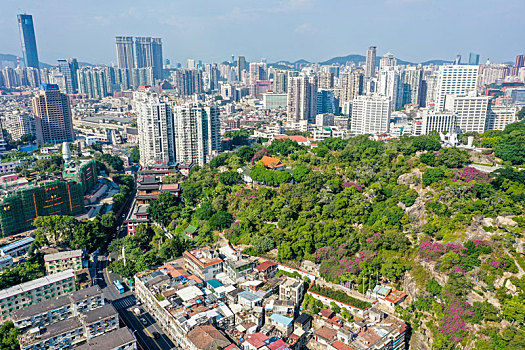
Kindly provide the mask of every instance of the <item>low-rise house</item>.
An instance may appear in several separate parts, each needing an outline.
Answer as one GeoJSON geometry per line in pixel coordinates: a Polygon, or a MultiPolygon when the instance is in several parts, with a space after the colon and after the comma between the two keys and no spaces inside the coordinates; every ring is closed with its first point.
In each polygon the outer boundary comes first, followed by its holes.
{"type": "Polygon", "coordinates": [[[407,295],[407,294],[401,291],[394,289],[390,291],[386,297],[378,297],[378,299],[379,303],[384,304],[394,310],[395,306],[400,304],[406,299],[407,295]]]}
{"type": "Polygon", "coordinates": [[[227,301],[233,304],[237,304],[238,302],[238,295],[245,290],[241,288],[236,288],[236,289],[231,291],[226,294],[227,301]]]}
{"type": "Polygon", "coordinates": [[[4,246],[0,247],[0,256],[10,255],[12,258],[24,255],[27,253],[31,245],[35,241],[34,237],[27,237],[17,241],[4,246]]]}
{"type": "Polygon", "coordinates": [[[218,288],[223,286],[223,284],[219,281],[216,279],[213,279],[206,281],[206,287],[212,290],[216,290],[218,288]]]}
{"type": "Polygon", "coordinates": [[[281,339],[279,339],[271,343],[267,346],[269,350],[290,350],[290,349],[286,343],[281,339]]]}
{"type": "Polygon", "coordinates": [[[357,334],[353,341],[349,345],[356,350],[375,349],[390,349],[401,350],[407,348],[406,339],[406,334],[407,326],[403,321],[391,316],[385,316],[384,314],[380,320],[372,326],[363,326],[357,334]]]}
{"type": "Polygon", "coordinates": [[[52,254],[48,254],[44,255],[44,259],[46,271],[48,275],[64,271],[70,269],[72,269],[76,271],[82,269],[82,250],[78,249],[80,250],[75,250],[60,252],[52,254]]]}
{"type": "Polygon", "coordinates": [[[284,170],[284,168],[285,164],[279,159],[274,157],[267,156],[263,156],[260,160],[264,166],[268,169],[277,170],[284,170]]]}
{"type": "Polygon", "coordinates": [[[277,330],[281,332],[282,336],[287,337],[293,332],[293,318],[291,318],[275,313],[270,316],[270,321],[271,325],[275,326],[277,330]]]}
{"type": "Polygon", "coordinates": [[[190,251],[186,251],[182,254],[185,260],[185,266],[188,270],[204,280],[209,280],[214,278],[218,273],[222,272],[223,266],[223,260],[221,259],[216,251],[208,247],[200,247],[190,251]]]}
{"type": "Polygon", "coordinates": [[[269,337],[262,333],[258,332],[259,333],[249,334],[246,338],[246,339],[242,345],[242,348],[246,350],[250,350],[267,349],[266,345],[267,346],[269,341],[269,337]]]}
{"type": "Polygon", "coordinates": [[[237,295],[238,303],[243,306],[248,307],[261,306],[262,304],[262,298],[248,291],[242,291],[237,295]]]}
{"type": "Polygon", "coordinates": [[[311,329],[312,325],[312,321],[313,319],[311,315],[304,313],[302,313],[295,319],[294,324],[295,329],[300,329],[306,332],[307,332],[311,329]]]}
{"type": "Polygon", "coordinates": [[[238,281],[244,278],[253,271],[253,262],[248,259],[242,258],[237,259],[239,260],[226,259],[224,263],[224,269],[227,275],[235,281],[238,281]]]}
{"type": "Polygon", "coordinates": [[[100,336],[90,339],[84,344],[76,348],[76,350],[137,350],[137,344],[136,339],[129,329],[127,327],[123,327],[100,336]]]}
{"type": "Polygon", "coordinates": [[[235,291],[236,289],[237,288],[232,285],[224,286],[224,285],[214,289],[214,294],[220,299],[226,298],[228,294],[235,291]]]}
{"type": "Polygon", "coordinates": [[[204,325],[196,327],[191,331],[189,332],[187,336],[191,344],[190,350],[212,350],[223,349],[231,345],[231,342],[218,330],[214,326],[210,325],[204,325]]]}
{"type": "MultiPolygon", "coordinates": [[[[256,329],[260,329],[264,324],[265,319],[264,318],[264,310],[261,306],[256,306],[248,310],[248,309],[244,307],[239,304],[235,304],[230,306],[235,315],[235,324],[255,324],[256,329]]],[[[252,326],[247,326],[244,328],[248,329],[252,326]]]]}
{"type": "Polygon", "coordinates": [[[341,341],[337,340],[335,341],[326,348],[329,350],[357,350],[352,347],[348,345],[341,341]]]}
{"type": "Polygon", "coordinates": [[[315,331],[314,336],[315,340],[319,343],[327,346],[331,344],[336,338],[337,334],[337,332],[335,329],[324,326],[315,331]]]}
{"type": "Polygon", "coordinates": [[[276,262],[270,261],[264,261],[255,268],[261,277],[266,280],[267,279],[271,278],[276,275],[275,274],[278,268],[278,264],[276,262]]]}
{"type": "Polygon", "coordinates": [[[319,313],[321,317],[322,317],[326,319],[330,319],[335,316],[335,313],[330,309],[321,309],[319,313]]]}
{"type": "Polygon", "coordinates": [[[0,257],[0,271],[14,264],[12,256],[8,255],[5,255],[5,256],[0,257]]]}
{"type": "Polygon", "coordinates": [[[284,300],[292,300],[296,305],[300,304],[304,295],[304,285],[303,281],[292,278],[287,278],[286,281],[279,286],[279,299],[284,300]]]}
{"type": "Polygon", "coordinates": [[[310,141],[305,137],[300,135],[292,135],[294,136],[286,135],[280,135],[282,136],[277,136],[273,139],[278,140],[283,140],[287,139],[298,143],[300,145],[304,146],[308,146],[310,145],[310,141]]]}
{"type": "Polygon", "coordinates": [[[15,311],[41,301],[58,297],[69,293],[75,290],[75,272],[71,269],[40,278],[17,285],[0,291],[0,304],[1,318],[5,320],[15,311]]]}
{"type": "Polygon", "coordinates": [[[295,314],[295,310],[297,306],[298,305],[291,300],[284,300],[278,299],[273,302],[272,312],[275,313],[293,318],[295,314]]]}
{"type": "Polygon", "coordinates": [[[337,339],[347,344],[351,342],[353,337],[353,333],[351,329],[345,326],[341,327],[337,330],[337,339]]]}
{"type": "Polygon", "coordinates": [[[35,331],[26,332],[19,337],[19,341],[21,350],[39,350],[43,349],[54,350],[69,348],[75,345],[119,328],[119,319],[118,312],[111,304],[89,311],[76,317],[72,317],[52,324],[44,328],[36,328],[35,331]]]}
{"type": "Polygon", "coordinates": [[[293,349],[303,349],[307,340],[307,333],[301,329],[297,328],[296,328],[293,333],[289,336],[287,340],[287,344],[293,349]]]}
{"type": "Polygon", "coordinates": [[[105,302],[103,291],[96,285],[94,286],[76,291],[58,298],[39,302],[13,312],[10,317],[16,328],[22,331],[36,327],[45,327],[52,324],[81,314],[103,306],[105,302]]]}
{"type": "Polygon", "coordinates": [[[83,323],[85,324],[87,339],[90,339],[100,335],[111,331],[119,328],[119,318],[118,314],[116,310],[111,303],[110,304],[94,309],[84,314],[83,323]]]}
{"type": "Polygon", "coordinates": [[[198,228],[190,224],[184,231],[185,235],[189,238],[191,239],[195,239],[197,237],[198,233],[198,228]]]}

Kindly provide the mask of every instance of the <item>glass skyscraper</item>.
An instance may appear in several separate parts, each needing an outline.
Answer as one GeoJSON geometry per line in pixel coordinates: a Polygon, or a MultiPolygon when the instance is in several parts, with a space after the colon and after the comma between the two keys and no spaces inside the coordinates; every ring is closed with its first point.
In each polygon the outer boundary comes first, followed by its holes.
{"type": "Polygon", "coordinates": [[[23,54],[26,67],[33,67],[39,70],[39,61],[38,56],[33,22],[32,15],[22,14],[18,14],[18,20],[20,37],[23,54]]]}

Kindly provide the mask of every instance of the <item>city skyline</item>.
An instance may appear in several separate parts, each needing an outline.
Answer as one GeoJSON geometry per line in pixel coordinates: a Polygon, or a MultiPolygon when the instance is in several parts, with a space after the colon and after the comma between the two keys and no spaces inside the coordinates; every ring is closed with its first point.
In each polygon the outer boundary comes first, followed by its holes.
{"type": "Polygon", "coordinates": [[[200,5],[163,1],[157,2],[154,7],[143,4],[115,1],[95,5],[73,1],[65,4],[51,3],[43,9],[36,1],[27,0],[5,5],[0,17],[0,29],[4,33],[0,42],[3,53],[22,56],[16,20],[17,13],[26,12],[33,15],[39,56],[42,62],[53,64],[57,58],[76,57],[79,61],[104,64],[117,63],[113,37],[120,35],[159,37],[163,39],[164,57],[177,62],[185,62],[188,57],[217,62],[228,59],[232,55],[245,55],[250,62],[265,58],[270,62],[282,60],[294,61],[300,59],[311,61],[322,61],[332,57],[350,54],[364,54],[370,45],[378,46],[378,57],[391,50],[396,57],[413,62],[420,62],[431,59],[451,60],[460,52],[466,60],[469,51],[481,54],[481,63],[489,59],[498,62],[511,61],[522,49],[520,45],[524,31],[519,25],[519,14],[525,10],[525,3],[518,0],[507,1],[501,6],[488,1],[438,2],[431,0],[395,0],[375,1],[364,4],[346,4],[339,1],[324,2],[309,0],[269,1],[264,8],[253,1],[239,2],[234,0],[218,3],[203,1],[200,5]],[[501,33],[496,30],[486,30],[488,23],[493,27],[504,27],[506,40],[501,40],[501,33]],[[393,26],[398,30],[384,30],[393,26]]]}

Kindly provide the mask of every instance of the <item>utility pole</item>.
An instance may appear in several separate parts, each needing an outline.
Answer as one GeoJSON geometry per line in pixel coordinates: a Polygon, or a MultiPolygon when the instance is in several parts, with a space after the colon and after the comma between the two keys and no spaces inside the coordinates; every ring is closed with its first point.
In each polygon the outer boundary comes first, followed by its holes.
{"type": "Polygon", "coordinates": [[[125,252],[125,248],[126,247],[122,246],[122,252],[124,263],[124,267],[126,267],[126,259],[125,252]]]}

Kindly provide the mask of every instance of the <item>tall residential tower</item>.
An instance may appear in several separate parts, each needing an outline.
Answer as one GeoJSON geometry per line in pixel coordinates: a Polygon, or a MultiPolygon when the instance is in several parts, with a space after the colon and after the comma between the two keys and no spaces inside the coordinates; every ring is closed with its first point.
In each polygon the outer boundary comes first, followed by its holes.
{"type": "Polygon", "coordinates": [[[288,97],[287,116],[290,121],[295,121],[306,120],[314,124],[317,112],[317,82],[316,77],[303,76],[293,77],[289,79],[288,88],[288,97]]]}
{"type": "Polygon", "coordinates": [[[68,60],[62,59],[57,60],[60,73],[62,73],[64,77],[66,90],[65,93],[70,94],[74,94],[78,92],[78,83],[77,72],[79,68],[78,64],[77,59],[73,58],[68,60]]]}
{"type": "Polygon", "coordinates": [[[39,94],[33,98],[33,108],[35,115],[36,136],[38,143],[42,144],[47,143],[51,143],[74,142],[74,135],[72,117],[68,96],[59,91],[58,85],[54,84],[42,84],[41,89],[39,94]]]}
{"type": "Polygon", "coordinates": [[[117,56],[118,68],[125,69],[130,69],[134,68],[133,40],[133,37],[123,36],[116,36],[116,44],[117,56]]]}
{"type": "Polygon", "coordinates": [[[204,105],[193,103],[173,106],[174,132],[176,155],[176,162],[183,164],[190,164],[202,166],[207,163],[220,152],[220,129],[219,110],[216,105],[202,106],[204,105]]]}
{"type": "Polygon", "coordinates": [[[173,117],[170,105],[160,99],[157,93],[147,92],[135,92],[133,96],[134,102],[134,107],[137,113],[137,123],[139,139],[140,165],[145,166],[152,166],[156,164],[168,164],[173,165],[175,161],[174,132],[173,127],[173,117]]]}
{"type": "Polygon", "coordinates": [[[365,76],[368,77],[375,77],[376,57],[376,48],[375,46],[371,46],[367,51],[366,59],[365,76]]]}

